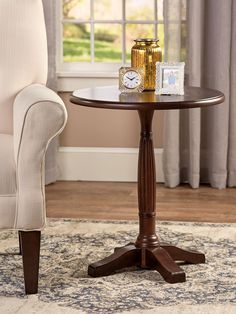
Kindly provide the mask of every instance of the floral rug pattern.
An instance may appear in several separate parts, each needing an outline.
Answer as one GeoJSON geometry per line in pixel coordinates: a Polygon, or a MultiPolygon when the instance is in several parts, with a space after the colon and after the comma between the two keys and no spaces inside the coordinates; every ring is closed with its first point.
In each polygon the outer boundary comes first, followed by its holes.
{"type": "MultiPolygon", "coordinates": [[[[125,311],[146,310],[165,305],[187,304],[191,305],[202,304],[231,304],[235,303],[236,276],[235,272],[236,256],[235,241],[236,237],[235,224],[212,224],[173,222],[158,222],[158,231],[159,237],[162,241],[169,242],[183,248],[190,248],[195,249],[206,254],[206,263],[195,265],[180,265],[186,272],[187,279],[186,283],[169,284],[164,281],[158,272],[136,269],[135,268],[106,277],[92,278],[87,275],[87,268],[90,263],[98,260],[112,253],[114,247],[124,245],[136,239],[138,228],[137,222],[95,221],[64,219],[50,219],[47,228],[42,232],[39,289],[38,298],[44,302],[55,302],[62,306],[82,310],[88,314],[92,313],[113,314],[125,311]]],[[[17,255],[18,249],[18,237],[16,232],[0,232],[0,296],[27,298],[24,294],[24,288],[21,256],[17,255]]]]}

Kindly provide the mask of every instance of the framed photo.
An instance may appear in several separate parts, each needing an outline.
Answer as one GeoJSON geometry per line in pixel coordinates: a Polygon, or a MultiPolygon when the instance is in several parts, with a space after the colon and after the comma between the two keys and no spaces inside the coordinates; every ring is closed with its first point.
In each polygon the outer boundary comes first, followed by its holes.
{"type": "Polygon", "coordinates": [[[183,62],[157,62],[156,65],[156,86],[155,93],[159,95],[163,94],[170,95],[184,95],[184,71],[185,63],[183,62]]]}

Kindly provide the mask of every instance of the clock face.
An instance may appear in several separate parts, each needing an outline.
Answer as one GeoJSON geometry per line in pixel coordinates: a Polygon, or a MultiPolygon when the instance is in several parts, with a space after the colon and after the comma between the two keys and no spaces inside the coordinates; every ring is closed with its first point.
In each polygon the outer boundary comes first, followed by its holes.
{"type": "Polygon", "coordinates": [[[138,87],[141,83],[141,77],[139,73],[133,70],[130,70],[126,72],[123,77],[123,84],[126,88],[130,89],[134,89],[138,87]]]}

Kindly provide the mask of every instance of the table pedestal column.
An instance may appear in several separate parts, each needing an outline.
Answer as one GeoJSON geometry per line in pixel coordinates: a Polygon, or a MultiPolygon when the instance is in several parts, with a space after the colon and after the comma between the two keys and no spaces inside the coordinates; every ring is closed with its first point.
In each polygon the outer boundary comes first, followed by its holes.
{"type": "Polygon", "coordinates": [[[88,274],[94,277],[109,275],[113,273],[117,270],[125,267],[136,266],[143,268],[157,270],[167,282],[171,283],[182,282],[186,280],[184,271],[178,265],[175,261],[179,261],[196,264],[205,262],[205,257],[202,253],[184,250],[177,247],[159,242],[158,236],[156,234],[156,220],[155,216],[156,192],[155,163],[154,151],[152,137],[152,120],[154,112],[149,110],[139,111],[139,115],[141,124],[141,132],[139,152],[138,175],[138,191],[139,213],[139,234],[135,243],[130,243],[122,248],[115,248],[114,253],[104,259],[90,265],[88,269],[88,274]]]}
{"type": "Polygon", "coordinates": [[[157,247],[159,244],[158,238],[155,231],[156,230],[155,226],[156,220],[155,218],[156,214],[155,210],[156,196],[156,184],[155,161],[154,151],[152,137],[152,132],[151,128],[152,124],[152,120],[154,112],[152,111],[140,111],[139,114],[141,125],[141,129],[139,149],[138,174],[138,193],[139,215],[139,235],[135,244],[138,248],[157,247]]]}

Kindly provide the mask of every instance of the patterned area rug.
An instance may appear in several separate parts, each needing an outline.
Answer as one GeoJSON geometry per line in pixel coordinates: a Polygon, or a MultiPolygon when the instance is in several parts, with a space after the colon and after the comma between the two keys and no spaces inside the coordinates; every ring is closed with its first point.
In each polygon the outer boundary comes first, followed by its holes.
{"type": "Polygon", "coordinates": [[[112,252],[114,247],[124,245],[136,238],[138,227],[137,222],[93,221],[86,221],[66,219],[50,219],[47,227],[43,232],[42,237],[39,294],[35,296],[24,296],[24,289],[21,256],[15,254],[18,250],[18,238],[16,232],[0,232],[0,303],[1,313],[78,313],[84,314],[99,313],[103,314],[130,313],[173,313],[236,313],[235,302],[236,287],[235,260],[236,251],[235,246],[236,235],[235,224],[214,224],[171,222],[162,222],[158,223],[159,236],[162,241],[169,242],[180,247],[196,249],[206,253],[206,264],[180,266],[186,271],[187,279],[186,283],[172,284],[165,283],[158,272],[135,269],[130,269],[126,272],[120,272],[112,276],[97,278],[88,277],[87,272],[88,264],[106,256],[112,252]]]}

